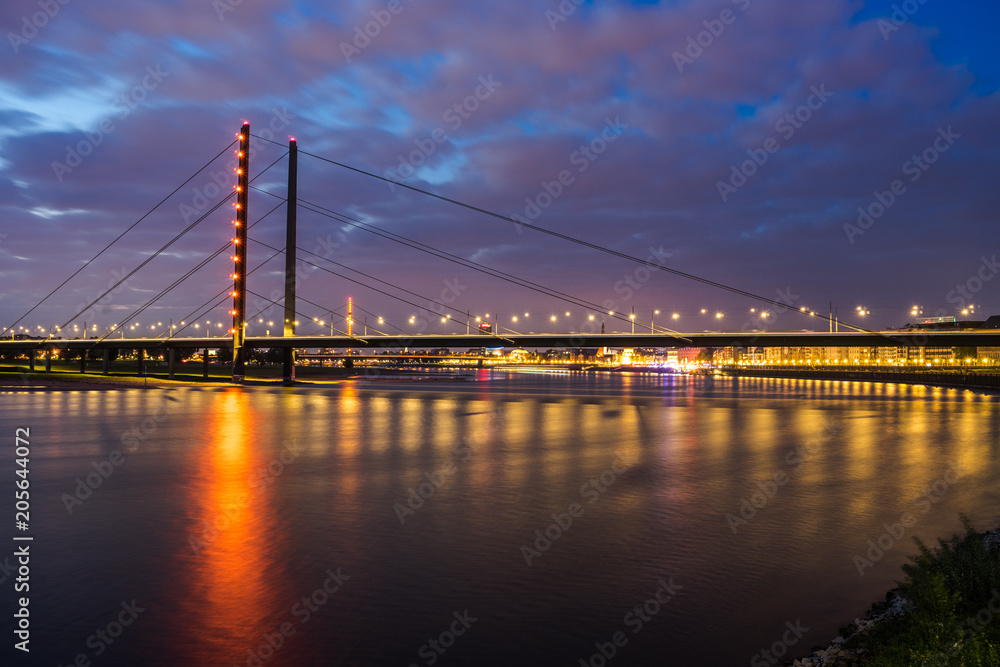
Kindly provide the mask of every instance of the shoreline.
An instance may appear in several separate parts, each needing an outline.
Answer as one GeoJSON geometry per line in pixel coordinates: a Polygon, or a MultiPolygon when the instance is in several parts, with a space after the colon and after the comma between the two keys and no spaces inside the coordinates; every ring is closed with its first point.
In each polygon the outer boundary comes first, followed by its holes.
{"type": "MultiPolygon", "coordinates": [[[[810,653],[793,659],[788,659],[781,663],[781,667],[837,667],[853,665],[867,653],[863,647],[855,648],[852,644],[864,639],[864,636],[880,623],[905,616],[914,609],[901,594],[900,588],[896,587],[887,592],[883,601],[873,603],[863,615],[839,630],[840,634],[821,647],[814,646],[810,653]]],[[[1000,528],[975,534],[981,539],[988,550],[1000,549],[1000,528]]],[[[940,646],[942,652],[949,650],[949,646],[940,646]]]]}
{"type": "MultiPolygon", "coordinates": [[[[233,384],[227,376],[214,375],[206,379],[199,375],[179,374],[171,381],[164,372],[143,376],[127,373],[101,374],[62,370],[28,372],[24,367],[0,367],[0,391],[73,390],[99,390],[152,387],[203,387],[302,386],[335,384],[350,380],[427,382],[468,381],[470,376],[461,372],[475,369],[460,367],[431,367],[441,373],[427,373],[425,368],[359,367],[354,369],[297,367],[297,378],[287,385],[279,374],[275,377],[248,377],[243,383],[233,384]]],[[[797,379],[854,382],[877,382],[885,384],[908,384],[987,391],[1000,391],[1000,374],[923,372],[861,369],[788,369],[718,368],[719,373],[725,377],[740,378],[797,379]]],[[[544,367],[549,370],[578,370],[613,373],[673,374],[671,369],[636,367],[592,368],[566,368],[544,367]]],[[[526,368],[496,367],[496,370],[516,371],[526,368]]],[[[701,372],[684,374],[702,376],[701,372]]]]}
{"type": "Polygon", "coordinates": [[[802,379],[909,384],[919,384],[932,386],[1000,391],[1000,374],[970,372],[962,373],[948,373],[937,371],[911,371],[856,369],[766,369],[725,367],[719,369],[725,376],[784,379],[802,379]]]}

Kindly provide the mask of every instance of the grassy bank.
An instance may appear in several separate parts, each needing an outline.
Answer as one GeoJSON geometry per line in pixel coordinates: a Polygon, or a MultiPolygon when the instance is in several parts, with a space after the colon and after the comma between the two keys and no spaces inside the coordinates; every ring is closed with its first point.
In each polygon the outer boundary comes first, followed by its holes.
{"type": "Polygon", "coordinates": [[[879,667],[926,666],[1000,666],[1000,531],[984,534],[975,531],[966,517],[961,518],[967,532],[947,540],[938,539],[938,546],[930,548],[916,539],[919,551],[903,569],[905,576],[898,588],[887,595],[887,601],[873,606],[865,619],[841,630],[844,641],[831,644],[832,650],[820,652],[825,658],[806,659],[797,664],[879,667]]]}

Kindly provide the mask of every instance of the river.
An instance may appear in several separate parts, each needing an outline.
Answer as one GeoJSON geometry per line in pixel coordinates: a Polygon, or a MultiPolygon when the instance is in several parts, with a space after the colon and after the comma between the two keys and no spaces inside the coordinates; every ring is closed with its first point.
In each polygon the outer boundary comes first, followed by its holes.
{"type": "Polygon", "coordinates": [[[7,542],[0,599],[11,656],[27,658],[13,649],[13,550],[30,544],[30,660],[19,664],[172,665],[769,665],[761,650],[795,657],[828,640],[893,586],[918,537],[930,543],[960,530],[959,513],[966,513],[980,531],[1000,525],[1000,404],[994,392],[860,382],[567,372],[530,373],[480,370],[457,377],[359,379],[321,386],[6,392],[0,395],[0,424],[8,444],[0,465],[10,536],[30,535],[33,541],[7,542]],[[30,428],[30,528],[22,533],[14,528],[15,429],[30,428]]]}

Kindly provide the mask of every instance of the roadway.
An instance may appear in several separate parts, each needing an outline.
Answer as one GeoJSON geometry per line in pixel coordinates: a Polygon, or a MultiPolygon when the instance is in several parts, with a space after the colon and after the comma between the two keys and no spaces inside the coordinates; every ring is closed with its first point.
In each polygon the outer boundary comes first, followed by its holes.
{"type": "MultiPolygon", "coordinates": [[[[433,334],[355,337],[339,336],[317,336],[275,337],[247,336],[245,346],[252,349],[281,348],[349,348],[370,353],[387,350],[450,348],[530,348],[601,347],[622,348],[793,347],[978,346],[1000,346],[1000,330],[973,330],[953,331],[906,330],[870,332],[708,332],[671,334],[659,333],[558,333],[493,335],[481,334],[433,334]]],[[[62,349],[81,350],[128,349],[158,350],[203,348],[216,349],[233,346],[231,337],[120,338],[63,340],[59,339],[0,340],[0,351],[62,349]]]]}

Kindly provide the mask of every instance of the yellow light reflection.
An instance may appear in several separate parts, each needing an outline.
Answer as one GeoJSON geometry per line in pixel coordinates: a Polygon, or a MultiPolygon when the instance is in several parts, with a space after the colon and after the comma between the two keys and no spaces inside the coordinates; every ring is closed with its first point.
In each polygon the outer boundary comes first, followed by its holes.
{"type": "Polygon", "coordinates": [[[203,634],[213,638],[213,645],[226,651],[226,655],[236,655],[258,640],[262,632],[273,630],[261,610],[277,608],[282,602],[273,598],[277,587],[273,579],[273,554],[268,553],[276,541],[270,533],[280,524],[252,479],[265,466],[253,446],[250,435],[258,429],[257,416],[249,408],[247,396],[239,389],[227,393],[209,419],[205,457],[191,466],[199,478],[191,490],[199,504],[193,535],[201,540],[191,571],[195,584],[190,604],[199,611],[198,617],[204,623],[203,634]]]}

